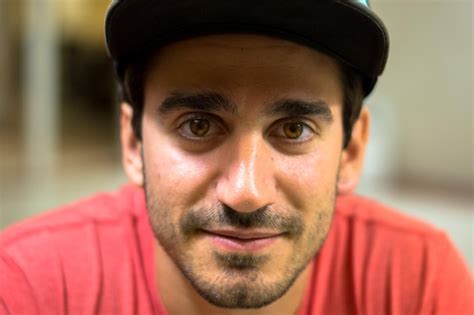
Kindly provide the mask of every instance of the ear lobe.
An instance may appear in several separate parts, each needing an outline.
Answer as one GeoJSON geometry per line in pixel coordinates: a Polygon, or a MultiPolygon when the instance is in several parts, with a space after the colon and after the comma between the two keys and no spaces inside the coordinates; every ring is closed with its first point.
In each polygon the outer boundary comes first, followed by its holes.
{"type": "Polygon", "coordinates": [[[143,175],[143,164],[141,150],[142,152],[142,142],[136,137],[131,124],[133,115],[133,110],[130,104],[126,103],[121,103],[120,128],[122,155],[122,163],[125,171],[130,182],[143,187],[144,180],[143,175]]]}
{"type": "Polygon", "coordinates": [[[337,183],[337,194],[340,195],[346,195],[351,194],[355,191],[357,183],[349,178],[350,179],[342,179],[340,178],[337,183]]]}
{"type": "Polygon", "coordinates": [[[337,190],[338,194],[350,194],[354,192],[361,176],[366,147],[368,140],[370,128],[370,113],[365,105],[363,106],[360,115],[353,128],[351,139],[347,147],[342,152],[339,174],[337,185],[337,190]]]}

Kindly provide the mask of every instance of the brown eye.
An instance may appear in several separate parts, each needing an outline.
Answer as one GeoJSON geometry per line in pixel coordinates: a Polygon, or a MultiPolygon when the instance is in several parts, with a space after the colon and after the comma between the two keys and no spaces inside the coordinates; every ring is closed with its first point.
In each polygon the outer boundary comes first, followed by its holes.
{"type": "Polygon", "coordinates": [[[210,129],[210,123],[208,120],[204,119],[194,119],[189,122],[189,126],[190,130],[194,136],[201,137],[205,136],[209,131],[210,129]]]}
{"type": "Polygon", "coordinates": [[[220,118],[215,116],[210,115],[198,114],[188,114],[190,115],[183,116],[180,123],[177,128],[178,135],[183,139],[196,142],[197,141],[214,141],[219,139],[226,134],[225,128],[221,122],[220,118]]]}
{"type": "Polygon", "coordinates": [[[283,127],[285,136],[290,139],[298,139],[303,133],[304,128],[303,124],[299,123],[285,123],[283,127]]]}

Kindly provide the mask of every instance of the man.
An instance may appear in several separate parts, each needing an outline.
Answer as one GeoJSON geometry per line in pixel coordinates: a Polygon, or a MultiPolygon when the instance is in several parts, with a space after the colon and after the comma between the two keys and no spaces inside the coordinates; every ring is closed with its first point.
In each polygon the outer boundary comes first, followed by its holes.
{"type": "Polygon", "coordinates": [[[121,109],[121,138],[124,167],[131,183],[115,193],[98,195],[7,230],[2,237],[0,256],[0,314],[442,314],[473,314],[473,283],[467,268],[443,233],[427,225],[405,217],[373,201],[352,195],[360,175],[371,117],[361,102],[372,90],[388,56],[388,35],[383,25],[364,1],[230,1],[122,0],[113,2],[106,19],[107,46],[116,66],[123,94],[121,109]]]}

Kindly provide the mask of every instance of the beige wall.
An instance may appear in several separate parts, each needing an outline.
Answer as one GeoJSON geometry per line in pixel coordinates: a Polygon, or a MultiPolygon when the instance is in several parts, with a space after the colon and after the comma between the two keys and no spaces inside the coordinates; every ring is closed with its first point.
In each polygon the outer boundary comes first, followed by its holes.
{"type": "MultiPolygon", "coordinates": [[[[385,22],[389,30],[391,38],[391,52],[386,71],[379,84],[377,91],[369,101],[371,107],[377,109],[389,102],[390,110],[398,123],[387,121],[391,128],[396,128],[397,141],[395,141],[391,156],[398,176],[414,180],[430,181],[443,187],[451,186],[455,189],[465,189],[472,193],[473,167],[473,29],[472,21],[473,13],[473,2],[468,0],[460,1],[452,0],[430,1],[373,0],[372,5],[385,22]]],[[[376,132],[384,132],[383,127],[376,132]]]]}

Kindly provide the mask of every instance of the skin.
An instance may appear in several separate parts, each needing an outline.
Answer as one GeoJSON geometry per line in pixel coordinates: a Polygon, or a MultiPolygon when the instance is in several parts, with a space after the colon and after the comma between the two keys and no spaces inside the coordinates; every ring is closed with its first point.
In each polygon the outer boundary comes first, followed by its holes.
{"type": "Polygon", "coordinates": [[[253,35],[234,35],[226,34],[200,37],[176,42],[161,49],[151,64],[145,85],[142,141],[136,138],[131,127],[132,109],[127,103],[121,105],[121,137],[124,167],[131,182],[145,186],[151,225],[158,241],[155,250],[157,285],[164,303],[170,314],[290,314],[298,311],[310,273],[313,257],[318,251],[329,231],[337,194],[352,193],[360,176],[370,121],[368,111],[364,109],[354,127],[352,139],[348,147],[343,150],[342,103],[343,98],[338,67],[333,59],[314,50],[283,40],[253,35]],[[214,232],[225,229],[240,233],[263,232],[271,234],[271,243],[261,249],[253,250],[229,248],[213,241],[214,232]],[[299,106],[281,106],[298,103],[314,110],[294,112],[288,109],[299,106]],[[209,95],[213,96],[209,106],[209,95]]]}

